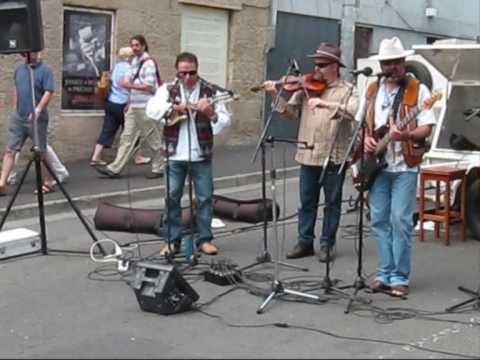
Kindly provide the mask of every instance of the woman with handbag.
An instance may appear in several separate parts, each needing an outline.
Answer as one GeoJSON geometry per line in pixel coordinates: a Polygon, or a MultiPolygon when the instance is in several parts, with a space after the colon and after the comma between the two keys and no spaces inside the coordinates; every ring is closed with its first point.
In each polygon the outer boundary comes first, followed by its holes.
{"type": "Polygon", "coordinates": [[[130,70],[131,66],[131,62],[134,56],[133,50],[129,47],[121,47],[118,52],[119,62],[115,65],[110,78],[110,88],[105,96],[105,116],[103,126],[99,137],[95,145],[90,162],[90,166],[106,165],[106,162],[102,160],[103,149],[111,147],[118,129],[124,125],[124,115],[129,99],[130,91],[120,85],[121,81],[130,70]]]}

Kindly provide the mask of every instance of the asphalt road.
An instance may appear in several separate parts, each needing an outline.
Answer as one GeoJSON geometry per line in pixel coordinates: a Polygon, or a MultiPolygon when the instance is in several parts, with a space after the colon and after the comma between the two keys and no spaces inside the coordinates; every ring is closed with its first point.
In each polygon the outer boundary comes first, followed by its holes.
{"type": "MultiPolygon", "coordinates": [[[[351,297],[353,289],[345,289],[346,297],[327,294],[320,286],[327,269],[313,257],[289,262],[310,269],[304,272],[280,265],[277,279],[287,289],[318,295],[324,302],[306,303],[301,296],[285,297],[275,296],[260,316],[255,312],[271,291],[275,270],[274,263],[259,264],[243,271],[246,287],[223,287],[204,281],[201,274],[216,258],[229,259],[242,268],[254,263],[263,250],[263,227],[224,220],[226,227],[214,230],[220,253],[217,257],[201,256],[200,264],[182,274],[200,296],[195,306],[201,310],[167,316],[141,311],[132,289],[117,273],[114,263],[102,264],[94,262],[86,255],[73,255],[57,252],[52,249],[88,251],[92,240],[76,216],[69,211],[46,216],[49,256],[35,255],[0,261],[2,295],[0,302],[0,345],[2,358],[381,358],[480,358],[480,308],[467,307],[449,314],[444,313],[445,309],[470,297],[456,288],[460,285],[477,290],[480,280],[480,242],[469,237],[465,242],[459,241],[457,225],[453,227],[451,245],[447,248],[428,231],[424,243],[420,243],[415,235],[411,293],[407,300],[359,291],[357,297],[351,297]],[[352,301],[351,312],[345,314],[348,301],[352,301]]],[[[358,211],[344,214],[338,235],[337,258],[330,269],[330,277],[341,285],[352,285],[358,274],[358,211]]],[[[289,218],[278,223],[278,243],[285,243],[281,252],[289,250],[296,241],[297,180],[279,178],[276,188],[277,200],[282,210],[281,217],[289,218]]],[[[138,248],[127,252],[136,258],[156,257],[160,243],[154,235],[94,232],[100,238],[110,238],[121,244],[138,243],[138,248]]],[[[376,264],[375,245],[366,223],[363,233],[362,278],[369,281],[374,273],[376,264]]],[[[258,198],[261,192],[257,184],[222,189],[219,193],[240,199],[258,198]]],[[[5,229],[24,227],[38,231],[37,217],[8,221],[5,229]]],[[[133,203],[138,208],[158,208],[159,200],[153,198],[133,203]]],[[[268,252],[274,256],[276,249],[272,228],[268,232],[268,252]]],[[[95,209],[84,209],[83,214],[91,224],[95,209]]],[[[346,189],[344,199],[354,196],[353,189],[346,189]]],[[[166,263],[158,258],[147,260],[153,263],[166,263]]],[[[349,203],[345,201],[344,210],[350,209],[349,203]]],[[[323,212],[320,206],[319,219],[323,212]]]]}

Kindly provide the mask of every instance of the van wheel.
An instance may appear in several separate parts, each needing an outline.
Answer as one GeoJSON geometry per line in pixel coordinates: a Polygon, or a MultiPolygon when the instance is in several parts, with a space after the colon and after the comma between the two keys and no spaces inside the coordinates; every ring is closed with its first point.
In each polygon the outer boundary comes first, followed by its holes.
{"type": "Polygon", "coordinates": [[[430,91],[432,88],[433,81],[430,72],[426,66],[418,61],[413,60],[409,60],[407,61],[406,62],[406,72],[410,72],[411,73],[422,83],[427,86],[430,91]]]}
{"type": "Polygon", "coordinates": [[[468,227],[472,233],[473,237],[477,240],[480,240],[480,179],[476,179],[473,181],[468,183],[466,198],[466,218],[468,227]]]}

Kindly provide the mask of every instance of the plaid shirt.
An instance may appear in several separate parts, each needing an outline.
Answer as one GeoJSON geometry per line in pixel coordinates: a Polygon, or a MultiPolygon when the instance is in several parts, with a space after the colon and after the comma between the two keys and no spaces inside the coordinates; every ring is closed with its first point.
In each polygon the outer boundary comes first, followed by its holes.
{"type": "MultiPolygon", "coordinates": [[[[203,158],[210,159],[212,155],[213,141],[213,133],[210,119],[202,114],[197,112],[194,119],[198,142],[203,158]]],[[[162,152],[165,157],[168,150],[169,156],[174,155],[177,147],[178,140],[180,129],[180,122],[172,126],[165,126],[163,131],[164,139],[162,152]]],[[[205,95],[208,97],[212,97],[214,90],[207,86],[201,83],[200,88],[200,93],[199,97],[201,98],[205,95]]],[[[170,98],[174,99],[178,97],[180,92],[178,84],[174,86],[169,87],[170,98]]]]}

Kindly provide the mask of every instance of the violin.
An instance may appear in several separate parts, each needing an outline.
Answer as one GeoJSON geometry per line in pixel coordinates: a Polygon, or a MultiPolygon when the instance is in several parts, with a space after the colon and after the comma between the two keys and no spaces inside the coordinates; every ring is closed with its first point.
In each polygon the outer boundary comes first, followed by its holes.
{"type": "MultiPolygon", "coordinates": [[[[321,80],[315,79],[313,73],[303,74],[304,75],[296,76],[292,75],[284,76],[281,79],[274,82],[276,86],[281,86],[284,91],[290,92],[294,92],[301,89],[306,90],[313,93],[319,94],[323,92],[326,88],[327,84],[325,80],[321,80]]],[[[254,92],[257,92],[264,89],[265,85],[261,84],[262,85],[252,87],[250,90],[254,92]]]]}

